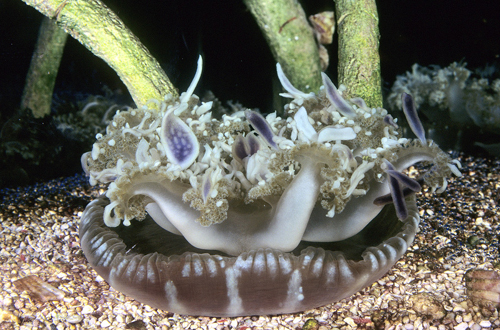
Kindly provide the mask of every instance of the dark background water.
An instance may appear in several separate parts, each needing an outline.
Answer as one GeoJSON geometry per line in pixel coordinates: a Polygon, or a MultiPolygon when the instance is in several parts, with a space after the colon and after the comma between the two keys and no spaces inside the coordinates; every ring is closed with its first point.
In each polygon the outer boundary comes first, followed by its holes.
{"type": "MultiPolygon", "coordinates": [[[[236,100],[248,107],[259,108],[263,111],[273,111],[271,104],[272,94],[271,79],[275,74],[275,64],[270,52],[255,22],[241,1],[229,0],[176,0],[172,1],[104,0],[105,4],[111,8],[139,38],[161,64],[173,82],[181,91],[185,90],[191,80],[196,67],[196,60],[199,54],[204,55],[204,73],[197,91],[212,90],[221,101],[236,100]]],[[[380,20],[380,52],[384,87],[389,88],[396,76],[410,69],[413,63],[446,66],[455,61],[468,62],[468,69],[498,62],[500,54],[500,3],[494,0],[476,1],[454,0],[423,1],[409,0],[377,1],[380,20]]],[[[36,40],[42,15],[19,0],[0,0],[0,123],[5,122],[18,108],[27,72],[36,40]]],[[[113,70],[73,39],[68,38],[55,89],[56,94],[69,98],[87,94],[103,94],[103,86],[124,92],[118,101],[130,102],[125,88],[113,70]]],[[[60,165],[53,161],[54,174],[67,175],[79,170],[79,160],[70,166],[63,152],[60,165]]],[[[303,1],[307,15],[334,8],[334,2],[326,1],[303,1]]],[[[328,48],[331,61],[327,73],[336,81],[336,39],[328,48]]]]}

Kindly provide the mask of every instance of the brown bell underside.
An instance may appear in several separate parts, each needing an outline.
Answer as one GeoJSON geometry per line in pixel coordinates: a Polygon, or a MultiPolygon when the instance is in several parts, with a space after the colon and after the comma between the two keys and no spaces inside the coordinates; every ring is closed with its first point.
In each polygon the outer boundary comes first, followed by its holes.
{"type": "Polygon", "coordinates": [[[167,232],[150,219],[139,222],[135,221],[131,227],[108,228],[103,222],[103,209],[109,202],[104,196],[88,205],[82,217],[80,228],[81,244],[85,255],[94,269],[115,289],[153,307],[181,314],[216,316],[230,316],[293,313],[317,307],[343,299],[371,284],[385,274],[404,253],[415,237],[419,222],[419,218],[414,195],[407,199],[409,216],[402,221],[398,220],[393,205],[387,205],[379,215],[360,233],[344,241],[325,244],[302,242],[299,247],[290,253],[269,249],[261,249],[244,253],[235,258],[220,253],[193,249],[182,237],[167,232]]]}

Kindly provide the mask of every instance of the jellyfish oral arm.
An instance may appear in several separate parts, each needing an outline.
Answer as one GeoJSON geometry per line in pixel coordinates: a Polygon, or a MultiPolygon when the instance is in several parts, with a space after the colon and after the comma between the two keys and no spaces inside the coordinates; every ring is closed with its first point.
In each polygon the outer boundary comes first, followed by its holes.
{"type": "Polygon", "coordinates": [[[343,240],[352,236],[359,232],[382,210],[383,206],[373,205],[373,201],[376,197],[390,193],[388,183],[384,182],[382,183],[374,183],[366,195],[355,198],[355,203],[349,202],[341,213],[335,215],[333,218],[327,217],[327,210],[319,208],[315,208],[312,213],[308,226],[302,240],[314,242],[331,242],[343,240]]]}
{"type": "Polygon", "coordinates": [[[182,201],[182,190],[187,188],[173,182],[165,181],[161,183],[157,182],[145,182],[135,185],[131,191],[131,195],[145,195],[152,199],[155,205],[149,205],[150,216],[163,228],[176,234],[182,234],[190,244],[200,249],[217,250],[233,255],[237,255],[242,252],[265,247],[275,248],[284,251],[291,251],[299,244],[309,221],[311,213],[316,203],[321,182],[319,175],[322,165],[310,159],[306,159],[301,163],[302,168],[278,200],[272,204],[268,210],[249,213],[240,213],[235,210],[230,211],[227,218],[223,223],[203,226],[196,221],[200,214],[186,203],[182,201]]]}
{"type": "Polygon", "coordinates": [[[275,240],[279,240],[285,249],[284,251],[290,251],[294,249],[302,239],[318,197],[321,180],[319,175],[322,165],[311,159],[301,162],[301,169],[290,185],[285,191],[281,197],[277,207],[276,215],[271,223],[268,231],[263,243],[268,244],[275,240]]]}
{"type": "MultiPolygon", "coordinates": [[[[327,211],[320,208],[315,208],[312,213],[308,226],[303,236],[303,240],[314,242],[340,241],[350,237],[356,234],[364,228],[383,208],[383,204],[377,204],[373,202],[378,198],[384,196],[390,193],[388,178],[380,183],[373,181],[370,185],[370,189],[366,195],[355,197],[348,203],[343,211],[332,218],[327,217],[327,211]]],[[[419,162],[426,161],[433,161],[432,152],[426,152],[425,149],[417,152],[402,152],[399,159],[393,164],[396,171],[402,171],[419,162]]]]}

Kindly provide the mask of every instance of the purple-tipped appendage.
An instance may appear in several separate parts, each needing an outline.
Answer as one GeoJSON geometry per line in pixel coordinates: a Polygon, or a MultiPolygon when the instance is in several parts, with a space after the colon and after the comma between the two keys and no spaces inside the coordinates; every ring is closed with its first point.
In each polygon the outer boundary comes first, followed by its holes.
{"type": "Polygon", "coordinates": [[[204,203],[206,203],[207,199],[208,199],[211,187],[210,174],[209,174],[205,176],[204,179],[202,190],[202,195],[204,203]]]}
{"type": "MultiPolygon", "coordinates": [[[[421,187],[420,183],[413,179],[397,171],[394,167],[389,161],[385,160],[384,163],[386,166],[386,173],[388,174],[389,184],[392,200],[396,209],[396,213],[399,219],[405,219],[408,215],[408,213],[405,201],[405,196],[407,196],[410,190],[412,192],[416,192],[420,191],[421,187]],[[403,189],[404,187],[408,187],[409,191],[403,189]]],[[[379,205],[383,204],[383,200],[386,197],[384,196],[377,198],[373,203],[379,205]]]]}
{"type": "Polygon", "coordinates": [[[421,188],[420,184],[415,180],[407,176],[406,175],[395,170],[387,170],[386,172],[392,177],[396,179],[399,183],[405,187],[407,187],[414,192],[418,192],[422,189],[421,188]]]}
{"type": "Polygon", "coordinates": [[[233,151],[233,157],[235,157],[241,160],[243,160],[248,154],[245,145],[245,139],[242,135],[238,135],[235,139],[234,143],[233,144],[233,148],[232,153],[233,151]]]}
{"type": "Polygon", "coordinates": [[[395,207],[396,213],[399,219],[404,219],[408,216],[408,212],[405,201],[403,190],[397,179],[389,175],[389,180],[391,195],[393,202],[395,207]]]}
{"type": "Polygon", "coordinates": [[[425,136],[425,132],[421,122],[418,116],[415,104],[412,96],[408,94],[403,92],[402,96],[402,100],[403,110],[406,118],[409,124],[411,129],[421,142],[425,145],[427,144],[425,136]]]}
{"type": "Polygon", "coordinates": [[[337,110],[342,114],[347,117],[354,117],[355,113],[352,107],[343,98],[340,94],[335,86],[330,79],[325,73],[321,73],[322,75],[323,83],[327,97],[337,110]]]}
{"type": "Polygon", "coordinates": [[[398,127],[398,126],[394,121],[393,117],[390,115],[386,115],[383,120],[386,125],[389,125],[397,129],[398,127]]]}
{"type": "Polygon", "coordinates": [[[271,128],[263,116],[257,113],[250,110],[245,111],[245,115],[247,119],[254,128],[264,139],[269,145],[275,149],[278,149],[276,144],[273,140],[274,134],[271,128]]]}
{"type": "Polygon", "coordinates": [[[199,144],[195,135],[189,127],[179,118],[172,112],[164,116],[161,129],[161,141],[164,146],[167,157],[170,162],[178,165],[182,169],[188,168],[195,160],[199,152],[199,144]]]}
{"type": "Polygon", "coordinates": [[[252,132],[245,137],[241,135],[237,136],[233,145],[233,156],[241,161],[245,158],[254,154],[260,149],[260,145],[258,140],[254,134],[252,132]]]}
{"type": "MultiPolygon", "coordinates": [[[[389,192],[389,194],[381,196],[378,197],[374,199],[373,204],[378,206],[382,206],[388,204],[393,203],[393,200],[391,195],[389,192]]],[[[415,192],[408,188],[404,188],[403,190],[403,194],[405,198],[415,193],[415,192]]],[[[422,185],[423,183],[423,178],[421,181],[422,185]]]]}
{"type": "Polygon", "coordinates": [[[365,101],[362,98],[358,97],[354,97],[356,98],[352,98],[350,101],[359,107],[359,108],[364,109],[368,109],[368,108],[365,101]]]}
{"type": "Polygon", "coordinates": [[[248,155],[252,155],[256,153],[260,148],[260,145],[258,140],[254,134],[248,134],[246,138],[248,145],[248,151],[247,149],[248,155]]]}
{"type": "Polygon", "coordinates": [[[288,93],[286,94],[279,94],[285,97],[290,97],[298,99],[298,98],[302,98],[306,99],[314,95],[314,93],[309,94],[302,92],[293,86],[286,76],[285,75],[279,63],[278,62],[276,66],[278,78],[280,82],[283,87],[288,93]]]}

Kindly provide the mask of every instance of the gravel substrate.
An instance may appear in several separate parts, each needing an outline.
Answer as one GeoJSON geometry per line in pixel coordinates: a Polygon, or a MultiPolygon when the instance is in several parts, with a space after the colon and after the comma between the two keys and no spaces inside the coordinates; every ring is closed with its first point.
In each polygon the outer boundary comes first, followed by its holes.
{"type": "Polygon", "coordinates": [[[422,219],[421,230],[408,252],[387,275],[366,289],[342,301],[302,313],[273,316],[255,316],[232,318],[187,317],[151,308],[115,291],[90,268],[79,246],[78,229],[79,217],[87,203],[105,191],[103,187],[90,187],[82,175],[24,188],[0,191],[0,329],[249,329],[301,329],[307,320],[312,329],[406,329],[452,329],[459,330],[500,329],[498,311],[482,307],[467,299],[464,276],[468,269],[494,269],[499,261],[499,211],[500,161],[488,159],[459,156],[462,166],[463,177],[450,179],[447,192],[439,195],[429,193],[425,190],[417,197],[422,219]]]}

